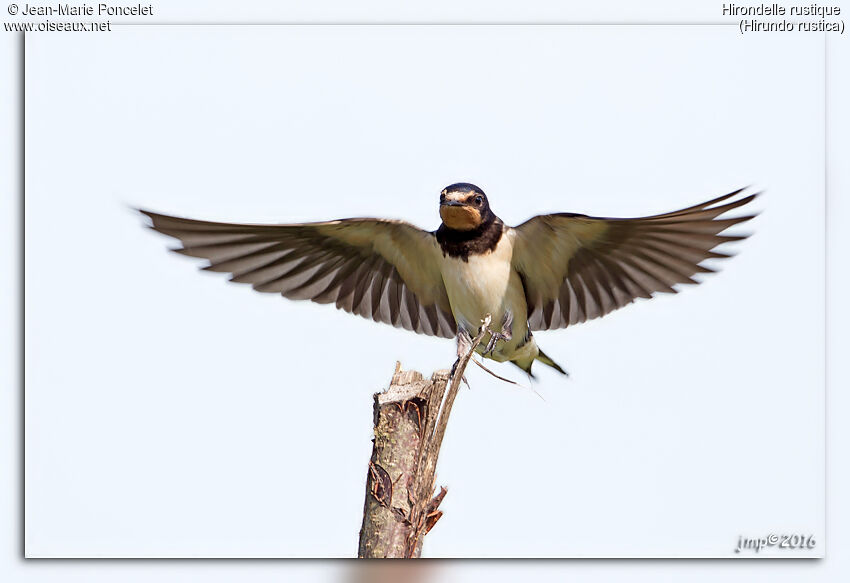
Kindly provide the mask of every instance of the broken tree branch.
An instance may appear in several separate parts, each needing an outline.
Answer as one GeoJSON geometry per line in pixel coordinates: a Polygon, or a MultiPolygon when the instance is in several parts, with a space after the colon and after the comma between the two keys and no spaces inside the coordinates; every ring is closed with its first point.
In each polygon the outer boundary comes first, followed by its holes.
{"type": "Polygon", "coordinates": [[[439,506],[446,493],[445,487],[435,494],[435,478],[437,461],[453,404],[466,368],[476,348],[489,332],[490,315],[482,321],[482,327],[466,352],[460,355],[451,379],[447,370],[436,371],[428,381],[418,371],[402,371],[398,362],[389,388],[384,392],[374,394],[374,428],[373,449],[368,468],[363,523],[360,533],[358,558],[414,558],[420,556],[424,537],[442,516],[439,506]]]}

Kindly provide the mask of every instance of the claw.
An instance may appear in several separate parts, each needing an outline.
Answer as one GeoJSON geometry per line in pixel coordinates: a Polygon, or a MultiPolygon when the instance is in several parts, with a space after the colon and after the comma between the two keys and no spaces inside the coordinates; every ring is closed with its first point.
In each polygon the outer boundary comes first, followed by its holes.
{"type": "Polygon", "coordinates": [[[449,377],[450,379],[454,377],[457,368],[460,362],[459,356],[453,364],[450,371],[449,377]]]}
{"type": "Polygon", "coordinates": [[[458,361],[465,354],[468,352],[472,344],[473,338],[467,331],[462,328],[459,328],[457,336],[457,355],[458,361]]]}
{"type": "Polygon", "coordinates": [[[504,339],[504,335],[490,331],[491,337],[483,353],[485,356],[491,354],[495,348],[496,344],[498,340],[504,339]]]}
{"type": "Polygon", "coordinates": [[[503,318],[501,330],[500,332],[495,332],[488,327],[487,330],[491,335],[490,339],[483,353],[485,356],[493,353],[497,343],[500,340],[508,341],[512,339],[512,329],[513,317],[512,312],[507,311],[503,318]]]}

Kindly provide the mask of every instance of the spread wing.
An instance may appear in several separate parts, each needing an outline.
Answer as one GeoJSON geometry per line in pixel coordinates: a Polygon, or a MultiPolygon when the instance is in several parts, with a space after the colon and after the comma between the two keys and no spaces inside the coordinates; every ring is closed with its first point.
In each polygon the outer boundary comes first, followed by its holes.
{"type": "Polygon", "coordinates": [[[743,189],[694,206],[665,214],[633,219],[603,218],[566,213],[537,216],[515,228],[513,264],[523,280],[528,307],[529,325],[532,330],[557,329],[602,316],[639,298],[649,298],[658,292],[675,293],[674,284],[697,284],[692,275],[714,271],[701,265],[704,260],[730,257],[711,250],[723,243],[744,239],[747,235],[720,235],[728,228],[751,219],[756,215],[720,219],[720,215],[749,203],[756,195],[735,198],[743,189]]]}
{"type": "Polygon", "coordinates": [[[423,334],[454,338],[456,327],[438,265],[439,248],[433,235],[404,222],[376,219],[352,219],[324,222],[283,225],[232,224],[201,221],[174,217],[141,210],[150,219],[153,230],[180,240],[182,247],[173,250],[182,254],[209,260],[206,270],[232,273],[231,281],[251,284],[256,291],[278,293],[290,299],[307,299],[320,303],[334,303],[338,309],[423,334]]]}

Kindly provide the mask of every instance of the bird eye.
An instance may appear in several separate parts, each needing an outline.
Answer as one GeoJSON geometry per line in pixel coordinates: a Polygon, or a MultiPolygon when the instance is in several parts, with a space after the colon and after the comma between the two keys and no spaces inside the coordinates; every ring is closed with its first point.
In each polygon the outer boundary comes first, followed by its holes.
{"type": "Polygon", "coordinates": [[[479,205],[482,204],[483,200],[484,199],[480,196],[476,196],[474,200],[475,204],[479,205]]]}

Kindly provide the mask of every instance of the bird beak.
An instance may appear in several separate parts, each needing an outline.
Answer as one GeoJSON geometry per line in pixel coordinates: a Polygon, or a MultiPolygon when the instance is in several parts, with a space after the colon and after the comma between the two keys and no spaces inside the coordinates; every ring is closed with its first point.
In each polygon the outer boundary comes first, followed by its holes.
{"type": "Polygon", "coordinates": [[[441,206],[465,206],[465,203],[459,201],[453,200],[447,200],[440,202],[441,206]]]}

